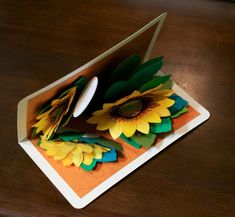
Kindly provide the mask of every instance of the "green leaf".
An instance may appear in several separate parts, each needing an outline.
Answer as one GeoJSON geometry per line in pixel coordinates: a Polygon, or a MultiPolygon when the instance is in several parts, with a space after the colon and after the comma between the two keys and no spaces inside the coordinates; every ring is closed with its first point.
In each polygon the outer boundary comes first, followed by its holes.
{"type": "Polygon", "coordinates": [[[106,102],[109,101],[107,102],[115,101],[115,99],[119,99],[126,95],[127,94],[128,94],[129,85],[127,81],[119,81],[113,84],[112,85],[105,93],[104,96],[104,98],[106,102]]]}
{"type": "Polygon", "coordinates": [[[31,131],[31,138],[34,139],[36,138],[38,134],[36,133],[37,129],[35,126],[31,131]]]}
{"type": "Polygon", "coordinates": [[[58,135],[59,138],[64,141],[70,141],[79,140],[79,138],[81,138],[83,134],[81,133],[76,132],[72,131],[68,131],[63,133],[62,133],[58,135]]]}
{"type": "Polygon", "coordinates": [[[143,92],[145,91],[156,87],[168,81],[171,76],[172,75],[167,75],[165,76],[156,76],[150,81],[146,83],[139,89],[141,91],[139,92],[143,92]]]}
{"type": "Polygon", "coordinates": [[[169,109],[170,113],[173,115],[177,112],[184,108],[188,103],[188,102],[181,97],[175,94],[171,95],[169,98],[175,101],[175,102],[169,109]]]}
{"type": "Polygon", "coordinates": [[[131,55],[131,56],[127,58],[119,64],[116,67],[112,72],[110,78],[110,82],[112,83],[116,81],[125,80],[129,79],[135,71],[140,63],[141,61],[141,57],[137,55],[131,55]]]}
{"type": "Polygon", "coordinates": [[[151,123],[150,127],[150,131],[154,133],[161,133],[168,132],[172,130],[172,126],[171,119],[169,118],[162,118],[161,121],[162,119],[161,123],[151,123]]]}
{"type": "Polygon", "coordinates": [[[137,68],[138,71],[143,69],[147,67],[149,67],[149,66],[162,61],[163,60],[163,56],[160,56],[149,60],[142,64],[137,68]]]}
{"type": "Polygon", "coordinates": [[[151,133],[147,134],[137,133],[133,135],[130,139],[138,144],[147,147],[145,148],[150,148],[154,143],[157,136],[156,134],[151,133]]]}
{"type": "Polygon", "coordinates": [[[82,163],[81,166],[81,168],[89,172],[90,171],[96,166],[96,160],[93,159],[92,163],[90,165],[86,165],[82,163]]]}
{"type": "Polygon", "coordinates": [[[78,78],[74,83],[74,87],[75,86],[80,89],[83,89],[87,83],[87,78],[83,77],[78,78]]]}
{"type": "Polygon", "coordinates": [[[138,89],[147,82],[151,80],[154,76],[161,68],[163,64],[163,62],[161,61],[146,67],[140,70],[136,73],[130,78],[129,83],[130,87],[134,90],[136,90],[138,89]]]}
{"type": "Polygon", "coordinates": [[[80,137],[79,140],[80,142],[84,142],[88,144],[95,144],[96,143],[96,139],[94,138],[80,137]]]}
{"type": "Polygon", "coordinates": [[[117,142],[110,140],[105,139],[98,137],[96,138],[92,138],[97,141],[96,142],[96,143],[101,145],[104,146],[109,147],[107,148],[112,148],[119,151],[123,151],[123,147],[117,142]]]}
{"type": "Polygon", "coordinates": [[[123,133],[121,136],[121,137],[124,141],[136,148],[138,149],[141,148],[141,145],[137,143],[133,140],[132,141],[129,137],[128,139],[123,133]]]}
{"type": "Polygon", "coordinates": [[[188,111],[187,107],[184,107],[184,108],[177,112],[173,115],[172,114],[171,118],[176,118],[185,113],[188,111]]]}
{"type": "Polygon", "coordinates": [[[164,83],[161,88],[162,90],[165,89],[172,89],[173,83],[174,82],[170,79],[164,83]]]}
{"type": "Polygon", "coordinates": [[[75,86],[77,89],[75,90],[80,91],[85,87],[86,83],[87,85],[87,79],[85,77],[81,77],[76,80],[75,81],[72,85],[71,87],[71,85],[64,90],[59,96],[58,98],[61,98],[67,94],[71,89],[72,88],[75,86]]]}

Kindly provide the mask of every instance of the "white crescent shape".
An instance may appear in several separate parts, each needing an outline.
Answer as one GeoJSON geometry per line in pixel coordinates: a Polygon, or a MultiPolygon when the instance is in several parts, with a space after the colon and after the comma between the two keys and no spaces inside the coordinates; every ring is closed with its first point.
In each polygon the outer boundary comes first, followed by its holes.
{"type": "Polygon", "coordinates": [[[79,97],[77,102],[73,113],[73,117],[75,117],[75,118],[82,114],[83,111],[85,110],[92,99],[96,91],[98,84],[98,78],[96,77],[94,77],[90,79],[88,83],[83,90],[80,96],[79,97]]]}

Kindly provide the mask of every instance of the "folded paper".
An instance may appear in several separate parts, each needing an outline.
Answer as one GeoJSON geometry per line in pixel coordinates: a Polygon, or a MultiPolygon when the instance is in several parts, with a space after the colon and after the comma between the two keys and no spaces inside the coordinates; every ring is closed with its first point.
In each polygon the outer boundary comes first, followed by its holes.
{"type": "Polygon", "coordinates": [[[166,16],[166,12],[123,41],[78,69],[55,82],[25,98],[18,104],[18,140],[20,145],[60,191],[75,208],[81,208],[85,206],[105,191],[180,137],[204,121],[209,117],[209,113],[173,82],[170,74],[165,74],[161,72],[164,61],[163,56],[151,57],[153,47],[166,16]]]}

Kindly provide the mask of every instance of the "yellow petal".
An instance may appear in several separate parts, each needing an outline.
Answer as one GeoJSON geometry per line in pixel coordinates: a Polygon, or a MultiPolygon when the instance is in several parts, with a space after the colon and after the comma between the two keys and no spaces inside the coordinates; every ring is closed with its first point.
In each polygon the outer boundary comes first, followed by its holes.
{"type": "Polygon", "coordinates": [[[115,105],[112,103],[104,103],[103,106],[103,110],[107,110],[106,111],[113,106],[115,105]]]}
{"type": "Polygon", "coordinates": [[[92,153],[93,149],[92,145],[91,144],[87,145],[89,144],[78,143],[78,144],[80,147],[82,152],[88,153],[92,153]]]}
{"type": "Polygon", "coordinates": [[[36,118],[38,120],[42,118],[43,117],[48,116],[48,115],[53,109],[52,107],[51,109],[43,113],[38,115],[36,118]]]}
{"type": "Polygon", "coordinates": [[[138,90],[135,90],[132,94],[128,96],[128,99],[138,96],[142,95],[141,94],[138,90]]]}
{"type": "Polygon", "coordinates": [[[97,159],[102,159],[102,153],[105,152],[109,151],[110,149],[97,145],[94,145],[94,153],[93,151],[94,155],[94,158],[97,159]]]}
{"type": "Polygon", "coordinates": [[[96,129],[101,131],[106,130],[112,127],[116,122],[114,118],[109,116],[104,116],[103,119],[100,120],[96,128],[96,129]]]}
{"type": "Polygon", "coordinates": [[[163,99],[163,100],[156,102],[162,106],[166,107],[167,108],[172,106],[175,102],[175,101],[168,98],[167,98],[163,99]]]}
{"type": "Polygon", "coordinates": [[[72,164],[73,162],[72,153],[69,153],[67,157],[62,161],[64,166],[68,166],[72,164]]]}
{"type": "Polygon", "coordinates": [[[172,90],[164,89],[166,90],[159,90],[152,92],[152,94],[157,95],[161,95],[166,97],[170,96],[175,92],[172,90]]]}
{"type": "Polygon", "coordinates": [[[99,123],[99,121],[103,119],[105,115],[97,115],[93,116],[86,121],[86,122],[91,124],[95,124],[99,123]]]}
{"type": "Polygon", "coordinates": [[[39,120],[36,124],[33,125],[33,127],[37,127],[36,131],[36,135],[37,134],[42,131],[45,132],[48,128],[50,126],[50,122],[47,120],[49,119],[47,119],[43,117],[43,118],[39,120]]]}
{"type": "Polygon", "coordinates": [[[77,168],[78,167],[81,165],[81,164],[83,160],[83,156],[82,152],[76,149],[71,153],[73,154],[72,158],[73,162],[77,168]]]}
{"type": "Polygon", "coordinates": [[[66,96],[61,99],[61,101],[63,101],[67,99],[68,97],[69,99],[69,100],[66,111],[65,110],[65,114],[69,111],[70,107],[75,95],[76,91],[76,87],[75,87],[71,88],[71,90],[65,95],[66,96]]]}
{"type": "Polygon", "coordinates": [[[54,156],[55,161],[56,160],[60,160],[63,159],[74,149],[75,145],[71,145],[65,142],[63,143],[61,143],[61,145],[59,149],[54,156]]]}
{"type": "Polygon", "coordinates": [[[127,121],[124,123],[123,132],[126,137],[129,137],[133,136],[136,131],[136,126],[137,128],[136,121],[137,120],[131,120],[127,121]]]}
{"type": "Polygon", "coordinates": [[[105,114],[108,110],[104,109],[100,109],[102,110],[98,110],[92,113],[92,115],[97,116],[105,114]]]}
{"type": "Polygon", "coordinates": [[[93,156],[92,155],[87,153],[83,153],[83,163],[86,165],[90,165],[91,164],[93,160],[93,156]]]}
{"type": "Polygon", "coordinates": [[[155,92],[161,88],[162,86],[162,84],[161,84],[158,86],[153,88],[146,91],[141,94],[142,95],[144,95],[149,94],[155,92]]]}
{"type": "Polygon", "coordinates": [[[97,159],[102,159],[102,150],[98,147],[100,146],[94,148],[94,158],[97,159]]]}
{"type": "Polygon", "coordinates": [[[146,111],[145,114],[142,115],[141,120],[146,121],[144,122],[155,123],[161,123],[161,119],[158,113],[154,110],[150,111],[146,111]]]}
{"type": "Polygon", "coordinates": [[[116,139],[122,134],[123,130],[122,132],[123,129],[122,124],[119,122],[117,122],[117,123],[113,125],[114,126],[109,129],[110,134],[114,140],[115,139],[116,139]]]}
{"type": "Polygon", "coordinates": [[[148,134],[149,132],[149,123],[141,120],[140,118],[137,122],[137,130],[145,134],[148,134]]]}
{"type": "Polygon", "coordinates": [[[59,99],[54,99],[51,103],[52,108],[53,107],[59,104],[61,100],[59,99]]]}
{"type": "Polygon", "coordinates": [[[166,108],[162,106],[157,106],[156,109],[155,107],[153,111],[159,114],[161,118],[162,117],[167,117],[171,115],[170,111],[166,108]]]}

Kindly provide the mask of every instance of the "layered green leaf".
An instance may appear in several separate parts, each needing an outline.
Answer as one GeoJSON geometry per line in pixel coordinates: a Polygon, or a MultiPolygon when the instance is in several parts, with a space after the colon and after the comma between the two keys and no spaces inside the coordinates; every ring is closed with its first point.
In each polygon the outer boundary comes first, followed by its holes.
{"type": "Polygon", "coordinates": [[[136,143],[143,146],[147,148],[150,148],[154,143],[157,136],[156,134],[150,132],[149,134],[135,133],[130,139],[136,143]]]}
{"type": "Polygon", "coordinates": [[[141,91],[139,92],[143,92],[158,86],[161,84],[163,84],[168,81],[171,76],[172,75],[168,75],[164,76],[156,76],[151,80],[143,85],[139,90],[141,91]]]}
{"type": "Polygon", "coordinates": [[[128,92],[129,87],[129,83],[126,81],[119,81],[115,83],[105,92],[104,97],[105,101],[110,101],[108,102],[115,100],[115,99],[119,99],[126,95],[128,92]]]}
{"type": "Polygon", "coordinates": [[[168,132],[172,130],[172,126],[171,119],[169,118],[162,118],[161,121],[162,119],[161,123],[152,123],[150,126],[150,131],[154,133],[163,133],[168,132]]]}
{"type": "Polygon", "coordinates": [[[188,111],[187,107],[184,107],[184,108],[180,110],[170,117],[172,118],[176,118],[185,113],[188,111]]]}
{"type": "Polygon", "coordinates": [[[141,69],[131,77],[129,81],[128,80],[130,87],[134,90],[138,90],[142,86],[149,81],[153,79],[154,75],[160,70],[164,62],[160,61],[158,62],[157,62],[141,69]]]}
{"type": "Polygon", "coordinates": [[[116,81],[124,80],[128,80],[133,74],[137,68],[141,61],[141,57],[137,55],[131,55],[131,56],[127,58],[119,64],[116,67],[112,72],[110,78],[110,82],[112,83],[116,81]]]}

